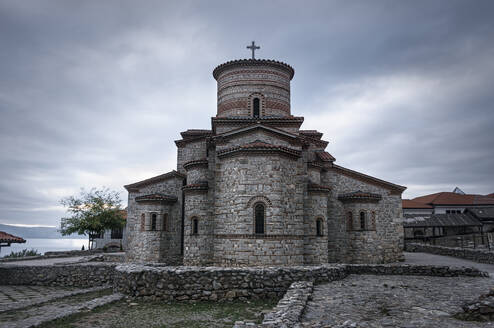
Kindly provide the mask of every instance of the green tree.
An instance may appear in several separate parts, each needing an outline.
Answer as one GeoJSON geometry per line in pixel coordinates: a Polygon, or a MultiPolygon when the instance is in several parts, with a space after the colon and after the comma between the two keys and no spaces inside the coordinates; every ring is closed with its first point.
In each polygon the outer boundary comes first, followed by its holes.
{"type": "Polygon", "coordinates": [[[112,229],[123,228],[125,224],[125,220],[121,208],[121,202],[119,193],[104,187],[100,189],[92,188],[89,192],[81,188],[80,195],[63,198],[60,202],[67,210],[69,216],[61,219],[61,226],[60,231],[64,236],[76,233],[80,235],[88,235],[89,239],[89,249],[91,249],[93,240],[107,229],[112,229]]]}

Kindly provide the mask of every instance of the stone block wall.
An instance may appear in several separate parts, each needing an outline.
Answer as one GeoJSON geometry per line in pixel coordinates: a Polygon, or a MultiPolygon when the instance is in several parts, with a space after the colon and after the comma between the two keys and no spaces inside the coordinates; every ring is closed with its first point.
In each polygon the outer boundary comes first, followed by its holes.
{"type": "Polygon", "coordinates": [[[128,249],[127,250],[127,258],[130,261],[141,262],[153,261],[171,264],[178,264],[182,262],[181,249],[181,228],[182,202],[181,191],[183,180],[176,177],[172,177],[164,181],[145,186],[136,191],[129,192],[128,207],[128,215],[126,228],[128,249]],[[161,193],[177,196],[177,202],[171,204],[136,202],[135,198],[139,196],[148,195],[155,193],[161,193]],[[157,223],[155,231],[151,231],[151,222],[150,220],[152,212],[157,214],[157,223]],[[167,226],[163,227],[163,222],[165,213],[167,216],[167,226]],[[144,226],[142,223],[142,213],[145,217],[144,226]]]}
{"type": "Polygon", "coordinates": [[[214,249],[215,265],[266,265],[272,260],[271,264],[296,265],[303,265],[303,246],[304,224],[303,201],[304,183],[302,175],[303,171],[303,163],[300,159],[290,158],[277,154],[265,154],[245,153],[247,154],[217,159],[215,173],[214,218],[215,236],[214,249]],[[254,205],[258,202],[262,202],[265,206],[265,236],[254,236],[254,205]],[[237,264],[227,264],[234,260],[237,264]]]}
{"type": "Polygon", "coordinates": [[[78,265],[44,266],[31,266],[5,265],[0,267],[0,285],[28,285],[51,286],[76,287],[92,287],[112,284],[115,272],[114,268],[117,264],[101,263],[90,263],[92,264],[78,265]]]}
{"type": "Polygon", "coordinates": [[[185,169],[183,168],[183,164],[195,160],[199,160],[207,158],[207,146],[205,138],[201,138],[196,140],[184,142],[184,143],[178,146],[177,151],[177,171],[184,174],[186,173],[185,169]]]}
{"type": "Polygon", "coordinates": [[[399,261],[403,259],[403,231],[401,207],[401,195],[393,193],[389,190],[339,173],[329,169],[321,175],[321,184],[331,186],[331,191],[328,201],[328,228],[329,234],[328,239],[329,261],[333,262],[354,263],[358,262],[377,263],[386,263],[399,261]],[[350,210],[354,213],[354,217],[358,215],[361,208],[369,213],[374,209],[376,213],[375,222],[375,231],[347,231],[346,212],[350,210]],[[338,200],[338,195],[359,190],[379,194],[383,197],[374,207],[370,204],[360,204],[346,205],[338,200]]]}
{"type": "Polygon", "coordinates": [[[480,263],[494,264],[494,251],[475,249],[470,249],[451,247],[436,246],[430,245],[425,245],[417,243],[406,243],[405,250],[409,252],[421,252],[454,257],[461,258],[469,260],[480,263]]]}
{"type": "Polygon", "coordinates": [[[185,213],[186,213],[184,221],[184,265],[213,265],[212,254],[213,223],[211,217],[211,207],[208,195],[208,190],[198,190],[196,191],[187,191],[185,194],[185,213]],[[198,219],[198,230],[197,234],[193,234],[193,220],[198,219]]]}
{"type": "Polygon", "coordinates": [[[304,264],[313,264],[328,263],[328,237],[327,214],[327,210],[328,194],[325,192],[308,192],[306,199],[304,229],[304,264]],[[322,236],[317,235],[317,220],[321,220],[322,236]]]}

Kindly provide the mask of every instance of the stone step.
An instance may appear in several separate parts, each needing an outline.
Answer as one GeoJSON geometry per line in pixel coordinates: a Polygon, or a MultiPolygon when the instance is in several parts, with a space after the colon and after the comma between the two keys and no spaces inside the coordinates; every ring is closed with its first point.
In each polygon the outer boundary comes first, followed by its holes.
{"type": "Polygon", "coordinates": [[[36,327],[42,324],[83,312],[90,311],[98,307],[118,301],[125,297],[124,295],[119,293],[116,293],[100,297],[79,303],[72,304],[66,300],[51,303],[37,307],[33,307],[28,310],[21,311],[17,311],[25,317],[19,320],[3,321],[0,327],[7,328],[21,328],[36,327]]]}

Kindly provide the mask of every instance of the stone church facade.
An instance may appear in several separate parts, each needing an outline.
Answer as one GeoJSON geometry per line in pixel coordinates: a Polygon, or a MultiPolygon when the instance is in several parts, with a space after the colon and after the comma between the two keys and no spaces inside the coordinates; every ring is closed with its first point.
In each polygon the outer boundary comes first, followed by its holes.
{"type": "Polygon", "coordinates": [[[335,262],[358,263],[378,263],[393,262],[402,259],[403,228],[402,223],[401,195],[405,188],[337,165],[333,156],[324,150],[329,143],[323,140],[320,131],[300,129],[305,118],[291,115],[290,98],[290,82],[294,75],[294,68],[284,63],[271,60],[246,59],[227,62],[215,68],[213,75],[217,82],[217,115],[211,119],[211,130],[188,130],[181,133],[182,138],[176,141],[177,151],[177,170],[124,186],[128,190],[127,253],[128,261],[149,261],[169,264],[230,266],[285,265],[302,265],[335,262]]]}

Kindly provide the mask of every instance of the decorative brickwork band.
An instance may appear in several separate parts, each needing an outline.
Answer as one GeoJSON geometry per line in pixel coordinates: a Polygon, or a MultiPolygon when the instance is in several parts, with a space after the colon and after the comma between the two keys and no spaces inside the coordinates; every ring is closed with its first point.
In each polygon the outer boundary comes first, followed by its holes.
{"type": "Polygon", "coordinates": [[[368,192],[356,191],[357,192],[353,192],[344,194],[338,196],[338,199],[343,202],[377,202],[381,200],[382,196],[378,194],[368,192]]]}
{"type": "Polygon", "coordinates": [[[140,196],[135,198],[136,203],[137,202],[152,202],[169,203],[173,203],[177,202],[178,198],[176,196],[172,195],[168,195],[156,193],[157,194],[152,194],[140,196]]]}
{"type": "Polygon", "coordinates": [[[215,238],[222,239],[258,239],[279,240],[302,240],[304,239],[304,235],[278,235],[256,234],[214,234],[215,238]]]}

